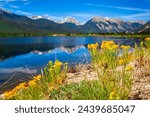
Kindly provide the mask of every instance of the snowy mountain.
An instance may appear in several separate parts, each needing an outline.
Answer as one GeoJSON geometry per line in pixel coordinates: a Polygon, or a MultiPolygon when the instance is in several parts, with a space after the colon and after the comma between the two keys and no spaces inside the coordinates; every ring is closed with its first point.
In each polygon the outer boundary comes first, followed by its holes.
{"type": "Polygon", "coordinates": [[[99,33],[117,33],[126,32],[124,33],[132,32],[136,29],[142,26],[144,24],[137,22],[127,22],[120,19],[116,19],[105,17],[106,18],[95,16],[97,17],[94,17],[81,27],[83,28],[81,29],[85,29],[87,31],[85,32],[92,33],[92,32],[99,33]]]}
{"type": "Polygon", "coordinates": [[[59,20],[53,19],[47,16],[43,16],[39,15],[40,16],[28,16],[29,18],[33,20],[44,19],[51,20],[59,24],[70,23],[77,25],[81,25],[81,23],[74,18],[70,17],[67,17],[61,20],[59,20]]]}
{"type": "Polygon", "coordinates": [[[59,23],[61,24],[66,23],[72,23],[77,25],[81,25],[81,23],[74,18],[70,17],[66,17],[66,18],[58,22],[59,23]]]}

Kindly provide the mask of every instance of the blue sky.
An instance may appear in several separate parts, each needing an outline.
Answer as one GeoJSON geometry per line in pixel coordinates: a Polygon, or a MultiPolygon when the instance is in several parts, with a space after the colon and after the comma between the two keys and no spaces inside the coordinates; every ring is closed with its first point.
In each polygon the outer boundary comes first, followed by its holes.
{"type": "Polygon", "coordinates": [[[58,19],[58,20],[66,17],[69,16],[73,17],[82,22],[86,21],[95,16],[107,17],[114,18],[120,18],[124,20],[143,20],[147,21],[150,20],[150,0],[73,0],[25,0],[0,0],[0,7],[16,13],[18,14],[30,16],[28,15],[42,15],[50,17],[53,19],[58,19]]]}

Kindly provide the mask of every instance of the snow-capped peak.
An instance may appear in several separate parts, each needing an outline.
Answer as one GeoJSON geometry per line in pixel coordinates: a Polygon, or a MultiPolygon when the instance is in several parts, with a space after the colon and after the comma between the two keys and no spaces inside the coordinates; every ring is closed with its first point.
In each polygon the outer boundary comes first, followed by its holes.
{"type": "Polygon", "coordinates": [[[109,22],[107,21],[112,22],[117,22],[115,23],[119,22],[122,22],[122,20],[120,19],[111,18],[107,17],[102,17],[96,16],[91,19],[93,23],[94,22],[109,22]]]}
{"type": "Polygon", "coordinates": [[[0,9],[0,13],[6,12],[4,13],[13,14],[5,9],[1,8],[0,9]]]}
{"type": "Polygon", "coordinates": [[[46,19],[51,20],[51,18],[46,16],[42,16],[38,15],[40,16],[29,16],[29,18],[34,20],[41,19],[46,19]]]}
{"type": "Polygon", "coordinates": [[[77,25],[81,25],[81,23],[74,18],[70,17],[66,17],[66,18],[58,22],[62,24],[63,23],[73,23],[77,25]]]}
{"type": "Polygon", "coordinates": [[[104,20],[104,18],[97,16],[96,16],[91,19],[93,23],[94,22],[99,22],[104,20]]]}
{"type": "Polygon", "coordinates": [[[43,17],[41,16],[30,16],[28,17],[34,20],[41,19],[43,17]]]}

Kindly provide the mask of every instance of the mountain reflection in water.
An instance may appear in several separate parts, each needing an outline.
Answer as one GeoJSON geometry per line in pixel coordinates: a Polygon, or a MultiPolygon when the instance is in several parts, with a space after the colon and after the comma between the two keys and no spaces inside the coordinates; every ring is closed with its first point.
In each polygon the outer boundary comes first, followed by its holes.
{"type": "Polygon", "coordinates": [[[54,62],[55,60],[59,60],[63,62],[67,62],[72,66],[76,65],[77,64],[83,64],[91,62],[89,61],[91,60],[89,51],[83,46],[79,46],[81,47],[67,48],[56,48],[52,50],[44,52],[36,51],[30,52],[30,53],[17,56],[7,59],[1,62],[0,63],[0,80],[1,84],[5,81],[12,77],[12,79],[7,83],[5,85],[1,90],[5,90],[9,84],[13,83],[18,84],[19,82],[26,81],[30,80],[32,77],[32,75],[38,74],[42,68],[46,66],[46,65],[50,60],[54,62]]]}

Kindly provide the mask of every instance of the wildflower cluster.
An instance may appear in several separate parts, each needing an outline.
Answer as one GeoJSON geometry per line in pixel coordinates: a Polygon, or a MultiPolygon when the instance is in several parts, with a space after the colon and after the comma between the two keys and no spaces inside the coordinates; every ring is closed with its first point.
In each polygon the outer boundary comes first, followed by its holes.
{"type": "Polygon", "coordinates": [[[114,41],[103,41],[101,45],[101,49],[105,49],[112,50],[118,49],[119,46],[117,44],[116,45],[114,41]]]}
{"type": "Polygon", "coordinates": [[[48,99],[51,91],[58,88],[59,86],[63,84],[65,80],[68,67],[67,68],[68,64],[66,63],[64,64],[60,61],[56,60],[54,63],[51,61],[49,61],[49,63],[47,65],[43,70],[41,74],[43,75],[38,75],[33,77],[33,79],[25,83],[22,83],[20,84],[10,91],[5,92],[4,94],[4,98],[8,100],[11,99],[21,100],[32,99],[36,100],[43,99],[48,99]]]}
{"type": "Polygon", "coordinates": [[[91,50],[96,50],[98,47],[99,46],[97,42],[96,44],[88,44],[88,49],[91,50]]]}
{"type": "Polygon", "coordinates": [[[66,76],[65,74],[66,74],[68,63],[64,63],[64,65],[61,61],[57,60],[53,63],[51,60],[48,64],[47,67],[44,68],[44,76],[45,80],[48,84],[48,88],[50,91],[57,87],[63,83],[66,76]]]}
{"type": "Polygon", "coordinates": [[[146,38],[145,37],[145,41],[150,41],[150,37],[146,38]]]}
{"type": "Polygon", "coordinates": [[[35,76],[33,80],[32,80],[27,83],[22,83],[20,84],[10,91],[6,91],[4,94],[5,99],[10,99],[14,97],[19,91],[26,89],[29,87],[36,86],[37,85],[37,81],[38,81],[43,77],[40,75],[36,76],[35,76]]]}
{"type": "Polygon", "coordinates": [[[61,62],[57,60],[56,60],[53,66],[54,68],[61,67],[63,65],[62,62],[61,62]]]}
{"type": "Polygon", "coordinates": [[[119,59],[118,61],[118,65],[124,65],[125,63],[126,62],[122,59],[119,59]]]}
{"type": "Polygon", "coordinates": [[[128,46],[123,45],[121,46],[117,45],[114,41],[103,41],[101,45],[101,49],[96,51],[90,51],[92,56],[92,63],[98,73],[98,76],[101,87],[103,87],[103,90],[100,91],[104,93],[102,94],[105,95],[107,99],[127,99],[128,97],[128,93],[130,89],[130,83],[131,85],[130,79],[133,69],[133,67],[129,65],[128,65],[134,58],[133,53],[129,53],[128,51],[131,47],[127,45],[128,46]],[[121,55],[119,53],[123,48],[121,55]],[[123,91],[125,93],[120,93],[123,91]],[[124,82],[124,84],[121,83],[124,82]],[[106,93],[107,91],[107,95],[106,93]],[[129,88],[126,88],[127,87],[129,88]]]}
{"type": "Polygon", "coordinates": [[[150,53],[150,37],[146,38],[145,39],[145,44],[146,46],[149,50],[150,53]]]}
{"type": "Polygon", "coordinates": [[[126,66],[125,70],[128,71],[132,71],[133,70],[133,66],[129,65],[127,66],[126,66]]]}
{"type": "Polygon", "coordinates": [[[126,50],[130,49],[130,46],[129,45],[125,46],[126,45],[121,45],[121,49],[126,50]]]}
{"type": "Polygon", "coordinates": [[[132,53],[127,53],[129,52],[125,53],[124,53],[120,56],[119,56],[117,61],[118,65],[124,65],[128,63],[133,61],[134,59],[134,57],[132,53]]]}
{"type": "Polygon", "coordinates": [[[5,99],[10,99],[15,96],[18,91],[26,88],[27,86],[27,84],[26,83],[22,83],[20,84],[10,91],[6,91],[4,94],[5,99]]]}
{"type": "Polygon", "coordinates": [[[32,87],[32,86],[36,86],[38,81],[41,81],[39,80],[43,77],[40,75],[37,76],[33,78],[34,79],[30,81],[29,80],[28,85],[32,87]]]}
{"type": "Polygon", "coordinates": [[[115,100],[113,99],[117,100],[115,99],[119,100],[121,98],[118,96],[117,95],[115,92],[111,92],[109,96],[110,101],[111,100],[115,100]]]}

